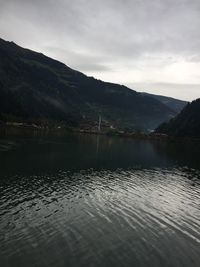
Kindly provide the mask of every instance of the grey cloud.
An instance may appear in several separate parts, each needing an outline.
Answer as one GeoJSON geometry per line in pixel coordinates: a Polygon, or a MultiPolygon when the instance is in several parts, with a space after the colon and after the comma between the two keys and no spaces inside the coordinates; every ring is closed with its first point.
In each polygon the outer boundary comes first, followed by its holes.
{"type": "MultiPolygon", "coordinates": [[[[144,53],[163,52],[179,53],[183,55],[188,54],[194,55],[199,54],[200,38],[199,25],[200,27],[200,4],[199,0],[186,1],[182,0],[157,0],[153,1],[145,0],[127,0],[123,1],[109,0],[99,1],[95,0],[91,1],[81,0],[72,1],[66,0],[59,0],[55,1],[49,0],[44,1],[16,0],[4,1],[1,10],[1,20],[5,20],[8,13],[16,20],[21,19],[25,25],[28,20],[38,31],[36,38],[40,37],[43,43],[46,34],[50,34],[53,41],[68,41],[69,45],[78,44],[87,47],[94,53],[97,48],[103,53],[113,54],[113,56],[122,56],[127,57],[141,55],[144,53]]],[[[12,33],[11,25],[7,24],[7,34],[12,33]]]]}
{"type": "Polygon", "coordinates": [[[135,90],[142,92],[147,92],[152,93],[169,96],[173,96],[173,97],[188,101],[191,101],[191,95],[193,95],[193,99],[199,98],[200,94],[200,84],[182,84],[172,83],[168,82],[170,83],[127,83],[126,85],[135,90]]]}
{"type": "Polygon", "coordinates": [[[67,0],[0,0],[0,31],[1,37],[9,40],[13,40],[21,45],[43,52],[60,60],[71,66],[86,72],[92,70],[101,72],[114,70],[117,64],[121,66],[124,71],[128,68],[137,68],[137,64],[142,62],[148,58],[150,62],[155,60],[156,56],[160,62],[159,69],[181,58],[187,61],[194,62],[200,62],[200,0],[156,0],[152,1],[148,0],[74,0],[75,1],[67,0]]]}
{"type": "Polygon", "coordinates": [[[93,55],[89,53],[79,52],[72,50],[66,48],[66,49],[56,47],[52,47],[46,46],[47,47],[43,47],[44,51],[48,51],[48,54],[52,56],[56,55],[56,58],[61,61],[65,61],[71,67],[80,71],[108,71],[112,69],[104,62],[106,62],[106,58],[97,55],[93,55]]]}

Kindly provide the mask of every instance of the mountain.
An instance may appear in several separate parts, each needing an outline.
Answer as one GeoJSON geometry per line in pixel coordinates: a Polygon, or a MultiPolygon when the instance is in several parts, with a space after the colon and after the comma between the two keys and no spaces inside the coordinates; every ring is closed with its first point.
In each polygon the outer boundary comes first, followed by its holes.
{"type": "Polygon", "coordinates": [[[117,128],[141,129],[145,131],[153,129],[163,122],[174,116],[176,112],[156,99],[150,96],[141,94],[122,85],[105,82],[87,76],[82,73],[72,69],[60,62],[50,58],[44,55],[21,47],[12,42],[10,42],[0,39],[0,116],[2,120],[28,121],[33,120],[40,120],[63,121],[67,126],[82,127],[79,125],[96,125],[100,114],[102,118],[102,122],[117,128]]]}
{"type": "Polygon", "coordinates": [[[152,97],[156,99],[162,103],[167,106],[172,110],[178,114],[187,104],[189,102],[181,100],[170,97],[159,95],[151,94],[143,92],[142,94],[148,96],[152,97]]]}
{"type": "Polygon", "coordinates": [[[188,103],[186,107],[174,118],[169,121],[168,123],[164,123],[159,126],[156,130],[155,132],[158,133],[162,133],[167,134],[173,136],[187,137],[200,138],[200,99],[198,99],[190,103],[188,103]]]}

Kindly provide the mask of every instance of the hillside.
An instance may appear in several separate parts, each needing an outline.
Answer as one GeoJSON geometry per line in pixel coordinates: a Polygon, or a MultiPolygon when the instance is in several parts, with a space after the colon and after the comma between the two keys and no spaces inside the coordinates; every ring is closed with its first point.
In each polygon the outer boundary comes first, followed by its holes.
{"type": "Polygon", "coordinates": [[[0,38],[0,116],[2,120],[16,120],[20,121],[41,120],[63,121],[68,126],[78,127],[86,125],[95,125],[98,119],[101,114],[103,122],[108,125],[112,125],[117,128],[141,129],[145,131],[156,127],[161,123],[174,116],[177,113],[159,101],[149,96],[143,95],[122,85],[105,82],[92,78],[72,69],[65,65],[42,54],[26,49],[20,47],[14,43],[5,41],[0,38]]]}
{"type": "Polygon", "coordinates": [[[186,106],[188,102],[186,101],[181,100],[170,97],[159,95],[152,94],[146,93],[141,93],[144,95],[152,97],[156,99],[167,106],[172,110],[177,113],[178,113],[186,106]]]}
{"type": "Polygon", "coordinates": [[[182,110],[180,114],[178,114],[175,118],[171,119],[168,123],[164,123],[157,128],[156,131],[158,133],[162,133],[167,134],[172,136],[189,137],[200,138],[200,99],[198,99],[189,104],[182,110]]]}

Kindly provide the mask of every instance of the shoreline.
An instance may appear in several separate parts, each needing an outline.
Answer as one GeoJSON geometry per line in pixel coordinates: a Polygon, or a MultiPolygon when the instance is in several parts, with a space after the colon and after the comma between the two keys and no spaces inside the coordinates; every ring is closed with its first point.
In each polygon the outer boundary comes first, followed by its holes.
{"type": "Polygon", "coordinates": [[[83,129],[74,128],[60,127],[44,127],[36,125],[29,125],[21,123],[11,123],[7,124],[0,124],[0,134],[11,135],[15,134],[19,135],[24,134],[43,135],[52,134],[64,134],[75,133],[80,134],[97,135],[111,137],[118,137],[135,139],[144,140],[156,141],[183,142],[200,142],[200,138],[183,137],[173,136],[169,136],[164,134],[152,133],[147,134],[145,133],[136,133],[126,132],[118,130],[114,131],[102,131],[83,129]]]}

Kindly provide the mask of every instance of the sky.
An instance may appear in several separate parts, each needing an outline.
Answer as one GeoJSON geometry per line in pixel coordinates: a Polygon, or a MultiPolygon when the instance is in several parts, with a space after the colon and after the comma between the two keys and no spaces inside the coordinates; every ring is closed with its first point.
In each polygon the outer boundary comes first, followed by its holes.
{"type": "Polygon", "coordinates": [[[69,66],[86,74],[102,80],[123,84],[135,90],[164,95],[190,101],[200,97],[200,0],[55,0],[0,0],[0,37],[6,40],[14,42],[24,47],[43,53],[64,63],[69,66]]]}

